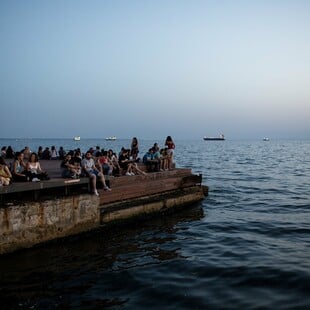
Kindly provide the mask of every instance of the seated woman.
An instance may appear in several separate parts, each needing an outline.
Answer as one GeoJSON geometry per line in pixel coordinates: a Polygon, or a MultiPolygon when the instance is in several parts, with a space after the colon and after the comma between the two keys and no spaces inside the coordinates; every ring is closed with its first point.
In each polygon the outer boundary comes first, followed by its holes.
{"type": "Polygon", "coordinates": [[[132,165],[132,168],[133,174],[138,175],[147,175],[147,173],[143,171],[139,168],[138,167],[137,163],[135,161],[132,165]]]}
{"type": "Polygon", "coordinates": [[[26,164],[24,161],[24,154],[21,152],[17,152],[16,155],[16,157],[13,164],[12,171],[13,181],[16,182],[25,182],[29,181],[29,176],[27,176],[26,164]]]}
{"type": "Polygon", "coordinates": [[[108,156],[108,151],[104,151],[102,152],[97,152],[97,163],[100,168],[99,168],[103,173],[105,175],[112,175],[113,167],[113,165],[111,161],[108,156]]]}
{"type": "Polygon", "coordinates": [[[130,160],[129,156],[130,150],[124,148],[119,157],[119,164],[122,169],[125,173],[125,175],[146,175],[146,173],[138,168],[137,163],[133,162],[133,160],[130,160]]]}
{"type": "Polygon", "coordinates": [[[38,156],[35,152],[31,153],[29,160],[26,166],[27,174],[32,182],[38,182],[42,180],[49,180],[49,178],[47,172],[43,171],[38,160],[38,156]]]}
{"type": "Polygon", "coordinates": [[[119,159],[119,165],[122,170],[123,173],[121,174],[130,175],[134,175],[132,167],[133,167],[132,162],[129,158],[129,151],[131,151],[124,148],[121,151],[121,152],[118,159],[119,159]]]}
{"type": "Polygon", "coordinates": [[[114,153],[112,149],[109,149],[108,152],[108,157],[110,161],[112,164],[112,175],[117,176],[121,173],[120,172],[121,169],[119,165],[118,159],[116,153],[114,153]]]}
{"type": "Polygon", "coordinates": [[[64,178],[72,178],[76,179],[80,177],[81,172],[81,168],[80,165],[78,165],[73,161],[71,153],[68,153],[65,157],[65,159],[61,162],[62,176],[64,178]]]}
{"type": "Polygon", "coordinates": [[[4,157],[0,157],[0,186],[6,186],[10,184],[11,182],[12,175],[10,171],[3,158],[4,157]]]}

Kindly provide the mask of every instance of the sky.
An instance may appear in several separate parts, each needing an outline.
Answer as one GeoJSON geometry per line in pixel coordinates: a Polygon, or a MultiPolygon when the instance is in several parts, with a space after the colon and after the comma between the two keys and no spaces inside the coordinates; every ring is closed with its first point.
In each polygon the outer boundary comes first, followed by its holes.
{"type": "Polygon", "coordinates": [[[94,138],[113,136],[123,138],[160,139],[170,135],[175,139],[200,139],[204,136],[216,136],[223,133],[227,139],[295,138],[310,139],[310,0],[213,0],[158,0],[154,1],[116,0],[0,0],[0,77],[1,129],[0,138],[71,138],[75,136],[94,138]]]}

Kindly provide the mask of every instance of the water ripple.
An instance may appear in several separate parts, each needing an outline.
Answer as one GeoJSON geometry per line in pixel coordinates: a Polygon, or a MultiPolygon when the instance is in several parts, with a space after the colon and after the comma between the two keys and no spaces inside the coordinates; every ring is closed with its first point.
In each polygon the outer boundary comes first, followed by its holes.
{"type": "MultiPolygon", "coordinates": [[[[207,143],[203,141],[176,141],[176,161],[178,166],[191,167],[195,173],[203,173],[203,183],[209,185],[209,195],[203,202],[187,208],[181,212],[158,218],[120,229],[102,230],[60,241],[12,255],[0,257],[0,291],[1,309],[53,309],[57,308],[98,309],[106,308],[119,309],[310,309],[310,303],[310,170],[309,159],[310,141],[228,141],[217,143],[207,143]]],[[[96,139],[85,141],[84,149],[102,142],[96,139]]],[[[129,139],[114,143],[113,148],[131,144],[129,139]]],[[[140,141],[146,150],[154,141],[140,141]]],[[[71,147],[72,141],[60,141],[71,147]]],[[[35,143],[45,145],[47,141],[41,140],[35,143]]],[[[58,145],[59,141],[51,140],[51,145],[58,145]]],[[[27,141],[21,141],[23,148],[27,141]]]]}

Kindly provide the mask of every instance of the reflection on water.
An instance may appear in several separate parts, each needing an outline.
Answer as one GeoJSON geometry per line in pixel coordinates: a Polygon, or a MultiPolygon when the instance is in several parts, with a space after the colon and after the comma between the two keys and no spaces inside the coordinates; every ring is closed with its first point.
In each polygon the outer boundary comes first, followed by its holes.
{"type": "MultiPolygon", "coordinates": [[[[101,306],[121,305],[127,302],[129,298],[104,298],[100,297],[87,299],[90,292],[98,285],[98,280],[102,277],[110,284],[117,286],[128,282],[128,270],[138,268],[148,267],[181,257],[180,248],[173,244],[182,223],[189,223],[203,218],[203,211],[200,204],[184,209],[179,212],[159,217],[145,222],[142,220],[127,227],[115,226],[109,229],[103,229],[68,238],[31,249],[0,257],[1,274],[0,287],[0,299],[9,307],[41,307],[64,306],[68,305],[88,308],[91,303],[94,308],[101,306]],[[117,283],[113,284],[114,274],[117,274],[117,283]],[[123,280],[121,275],[126,276],[123,280]]],[[[106,286],[100,283],[101,288],[106,286]]]]}

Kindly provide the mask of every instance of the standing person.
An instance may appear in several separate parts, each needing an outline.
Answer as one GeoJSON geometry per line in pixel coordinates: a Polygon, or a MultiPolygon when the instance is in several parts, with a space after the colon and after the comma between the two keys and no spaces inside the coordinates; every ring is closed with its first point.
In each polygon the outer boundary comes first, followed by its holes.
{"type": "Polygon", "coordinates": [[[167,136],[165,143],[165,146],[167,146],[168,163],[168,169],[170,170],[172,169],[172,165],[174,158],[174,153],[175,145],[173,139],[172,140],[171,136],[167,136]]]}
{"type": "Polygon", "coordinates": [[[95,162],[90,151],[87,151],[84,158],[81,163],[82,168],[89,178],[91,183],[93,193],[98,196],[99,196],[96,186],[97,177],[99,178],[102,183],[104,187],[104,190],[108,190],[108,191],[112,190],[106,185],[105,179],[103,173],[98,170],[95,165],[95,162]]]}
{"type": "Polygon", "coordinates": [[[5,186],[9,185],[11,181],[12,175],[10,171],[3,158],[4,157],[0,157],[0,186],[5,186]]]}
{"type": "Polygon", "coordinates": [[[138,156],[139,150],[139,146],[138,139],[135,137],[132,138],[131,147],[131,154],[133,161],[136,161],[138,156]]]}
{"type": "Polygon", "coordinates": [[[58,158],[58,154],[55,146],[53,145],[51,148],[51,159],[53,160],[57,160],[58,158]]]}

